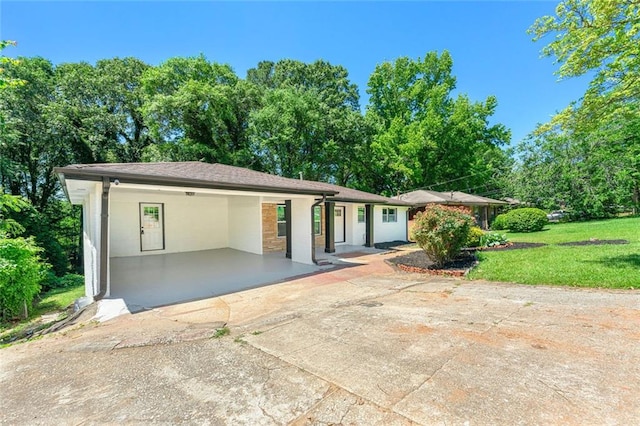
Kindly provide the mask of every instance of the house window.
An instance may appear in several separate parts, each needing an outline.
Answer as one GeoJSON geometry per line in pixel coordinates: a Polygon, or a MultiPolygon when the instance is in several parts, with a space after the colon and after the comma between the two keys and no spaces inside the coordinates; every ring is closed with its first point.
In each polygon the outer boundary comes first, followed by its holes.
{"type": "Polygon", "coordinates": [[[287,233],[287,228],[285,210],[285,205],[277,205],[277,236],[280,237],[286,237],[287,233]]]}
{"type": "Polygon", "coordinates": [[[317,205],[314,209],[314,231],[315,235],[320,235],[322,230],[321,225],[321,207],[317,205]]]}
{"type": "Polygon", "coordinates": [[[382,219],[383,222],[397,222],[397,209],[395,208],[383,208],[382,213],[383,216],[382,219]]]}
{"type": "Polygon", "coordinates": [[[365,207],[358,207],[357,213],[357,217],[358,223],[365,223],[365,207]]]}

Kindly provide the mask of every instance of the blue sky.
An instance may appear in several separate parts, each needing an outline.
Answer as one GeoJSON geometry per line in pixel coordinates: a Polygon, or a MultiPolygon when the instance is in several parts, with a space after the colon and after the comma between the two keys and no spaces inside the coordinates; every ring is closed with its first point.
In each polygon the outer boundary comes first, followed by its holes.
{"type": "Polygon", "coordinates": [[[448,50],[452,55],[458,91],[467,94],[474,100],[483,100],[490,95],[497,96],[499,105],[493,120],[507,126],[513,133],[512,144],[516,143],[534,129],[537,123],[548,121],[553,114],[581,96],[589,83],[584,78],[559,81],[553,73],[557,67],[550,58],[541,59],[539,54],[544,42],[533,43],[525,30],[540,16],[553,13],[557,1],[512,1],[314,2],[224,2],[202,1],[179,2],[157,1],[16,2],[0,0],[0,39],[16,40],[19,46],[3,51],[10,56],[42,56],[56,63],[86,61],[91,63],[104,58],[134,56],[155,65],[175,56],[192,56],[202,54],[212,61],[230,64],[241,78],[261,60],[295,59],[310,62],[321,58],[346,67],[352,80],[360,89],[362,106],[367,102],[366,86],[369,76],[377,64],[403,56],[415,58],[424,56],[426,52],[448,50]]]}

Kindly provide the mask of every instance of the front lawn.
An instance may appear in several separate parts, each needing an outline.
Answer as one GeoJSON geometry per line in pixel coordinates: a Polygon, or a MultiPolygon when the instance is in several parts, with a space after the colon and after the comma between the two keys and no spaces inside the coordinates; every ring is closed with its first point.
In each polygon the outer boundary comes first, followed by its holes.
{"type": "Polygon", "coordinates": [[[533,242],[550,244],[544,247],[507,251],[483,251],[478,254],[480,264],[469,274],[469,278],[529,284],[545,284],[587,287],[620,288],[640,288],[640,218],[623,218],[589,222],[552,224],[546,227],[544,231],[532,233],[511,233],[507,235],[511,242],[533,242]],[[606,240],[628,239],[629,244],[611,245],[560,246],[557,243],[584,241],[591,239],[606,240]]]}

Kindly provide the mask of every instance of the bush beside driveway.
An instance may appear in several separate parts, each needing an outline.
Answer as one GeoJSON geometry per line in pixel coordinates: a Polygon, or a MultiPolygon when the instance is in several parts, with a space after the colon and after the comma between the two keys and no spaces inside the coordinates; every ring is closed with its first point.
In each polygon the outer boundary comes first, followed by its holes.
{"type": "Polygon", "coordinates": [[[495,424],[638,423],[640,386],[640,291],[613,291],[526,286],[465,281],[392,272],[382,261],[387,256],[371,255],[359,259],[369,264],[329,272],[245,292],[129,315],[101,324],[90,324],[0,351],[0,373],[4,424],[151,422],[233,424],[422,424],[445,423],[495,424]],[[220,327],[227,327],[231,334],[212,339],[220,327]]]}

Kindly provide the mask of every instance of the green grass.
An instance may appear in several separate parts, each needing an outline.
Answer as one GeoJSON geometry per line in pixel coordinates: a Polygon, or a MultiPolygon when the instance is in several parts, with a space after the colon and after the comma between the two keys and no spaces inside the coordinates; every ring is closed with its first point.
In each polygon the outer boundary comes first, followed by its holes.
{"type": "Polygon", "coordinates": [[[36,305],[34,311],[34,315],[41,315],[47,313],[63,310],[70,305],[77,299],[83,296],[85,292],[84,285],[75,287],[52,290],[43,295],[41,300],[36,305]]]}
{"type": "Polygon", "coordinates": [[[480,264],[469,274],[469,278],[530,284],[544,284],[589,287],[618,288],[640,288],[640,218],[625,218],[589,222],[556,224],[549,225],[544,231],[533,233],[508,233],[509,240],[516,242],[536,242],[550,244],[539,248],[508,251],[487,251],[478,253],[480,264]],[[620,245],[561,246],[557,243],[588,240],[593,238],[598,239],[627,239],[630,244],[620,245]]]}
{"type": "Polygon", "coordinates": [[[74,302],[78,298],[84,296],[84,285],[79,286],[52,290],[40,296],[41,298],[30,311],[28,319],[17,322],[0,322],[0,334],[4,335],[7,332],[12,334],[28,328],[42,315],[50,313],[61,312],[74,302]]]}

